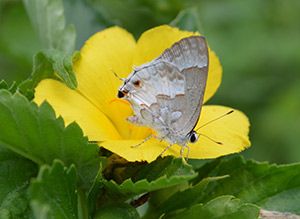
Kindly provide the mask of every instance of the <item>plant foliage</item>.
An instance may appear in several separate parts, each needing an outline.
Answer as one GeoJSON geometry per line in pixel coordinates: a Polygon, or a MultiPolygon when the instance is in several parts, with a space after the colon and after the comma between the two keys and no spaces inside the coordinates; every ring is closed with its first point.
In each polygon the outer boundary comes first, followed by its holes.
{"type": "MultiPolygon", "coordinates": [[[[46,101],[39,106],[31,101],[34,96],[34,90],[40,81],[46,78],[51,78],[62,82],[72,89],[76,89],[77,83],[72,63],[81,55],[76,51],[83,42],[82,36],[115,24],[125,27],[137,36],[151,26],[166,23],[191,31],[198,31],[203,28],[199,18],[199,8],[194,7],[194,1],[167,0],[163,1],[132,0],[127,2],[102,0],[76,0],[72,1],[54,0],[23,0],[23,6],[18,2],[0,2],[0,13],[12,15],[2,9],[7,4],[16,4],[19,17],[26,19],[25,8],[36,34],[31,37],[31,29],[25,30],[23,38],[17,35],[11,39],[7,33],[14,30],[14,25],[4,22],[0,36],[0,49],[5,49],[10,60],[18,66],[14,71],[28,71],[29,59],[33,56],[32,73],[25,78],[26,72],[15,82],[0,80],[0,218],[33,218],[40,219],[61,218],[68,219],[83,218],[132,218],[243,218],[247,219],[258,218],[261,212],[274,212],[278,215],[300,215],[300,163],[278,165],[248,160],[240,156],[231,156],[203,162],[195,161],[187,162],[183,159],[170,157],[159,158],[151,163],[137,162],[132,163],[124,161],[116,165],[112,160],[115,155],[98,150],[99,146],[88,141],[78,124],[74,122],[66,125],[61,117],[58,117],[52,107],[46,101]],[[16,41],[17,49],[13,50],[12,40],[16,41]],[[29,44],[27,51],[25,43],[18,41],[23,40],[29,44]],[[24,60],[18,58],[20,53],[24,60]],[[79,13],[87,15],[81,17],[79,13]]],[[[29,22],[17,19],[23,26],[29,22]]],[[[0,64],[4,61],[0,55],[0,64]]]]}

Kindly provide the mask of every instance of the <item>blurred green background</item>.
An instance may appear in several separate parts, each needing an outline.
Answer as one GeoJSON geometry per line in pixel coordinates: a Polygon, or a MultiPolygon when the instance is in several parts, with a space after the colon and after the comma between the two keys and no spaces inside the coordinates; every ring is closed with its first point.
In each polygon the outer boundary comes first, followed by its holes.
{"type": "MultiPolygon", "coordinates": [[[[137,37],[145,30],[154,26],[172,22],[182,9],[188,11],[185,25],[200,29],[201,33],[206,36],[212,49],[216,51],[223,65],[224,73],[222,84],[218,92],[209,103],[230,106],[241,110],[247,114],[251,121],[251,133],[252,147],[243,153],[247,157],[262,161],[266,160],[271,162],[284,163],[300,161],[300,149],[298,141],[300,137],[300,15],[300,0],[243,0],[218,0],[214,1],[206,0],[185,1],[175,0],[64,0],[65,15],[68,24],[74,24],[77,32],[77,49],[79,49],[85,40],[93,33],[104,28],[115,24],[125,27],[137,37]]],[[[21,1],[17,0],[0,0],[0,80],[4,79],[9,82],[22,82],[31,72],[33,55],[42,48],[34,31],[21,1]]]]}

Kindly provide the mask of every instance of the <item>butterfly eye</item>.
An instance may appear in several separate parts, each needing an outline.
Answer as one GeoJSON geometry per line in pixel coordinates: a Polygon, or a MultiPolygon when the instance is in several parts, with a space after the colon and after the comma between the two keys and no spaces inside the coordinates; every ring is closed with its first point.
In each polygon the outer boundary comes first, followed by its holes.
{"type": "Polygon", "coordinates": [[[139,80],[137,80],[133,82],[133,85],[136,87],[141,87],[141,81],[139,80]]]}
{"type": "Polygon", "coordinates": [[[189,139],[191,143],[195,143],[198,139],[198,137],[196,133],[197,132],[192,132],[190,135],[190,139],[189,139]]]}

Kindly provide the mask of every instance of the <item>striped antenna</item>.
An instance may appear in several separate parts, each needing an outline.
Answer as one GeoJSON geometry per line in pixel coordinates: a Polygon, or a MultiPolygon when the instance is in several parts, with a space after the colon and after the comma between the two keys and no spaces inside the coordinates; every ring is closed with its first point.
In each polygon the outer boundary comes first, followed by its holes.
{"type": "Polygon", "coordinates": [[[201,136],[201,135],[208,139],[209,140],[217,144],[222,145],[223,145],[223,143],[215,140],[208,136],[204,134],[198,132],[196,132],[200,129],[220,119],[228,115],[229,115],[234,112],[234,110],[230,110],[230,111],[214,119],[213,119],[210,121],[204,124],[194,131],[200,136],[201,136]]]}
{"type": "Polygon", "coordinates": [[[214,119],[213,119],[210,121],[204,124],[197,129],[196,128],[196,132],[200,129],[218,120],[228,115],[229,115],[235,111],[233,110],[232,110],[228,112],[214,119]]]}

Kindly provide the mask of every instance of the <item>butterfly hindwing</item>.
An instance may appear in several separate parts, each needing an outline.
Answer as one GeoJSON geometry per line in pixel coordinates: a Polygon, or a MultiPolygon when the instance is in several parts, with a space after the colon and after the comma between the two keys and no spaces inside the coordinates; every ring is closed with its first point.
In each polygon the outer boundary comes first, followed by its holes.
{"type": "Polygon", "coordinates": [[[163,124],[168,127],[172,130],[174,134],[181,135],[185,135],[191,131],[195,126],[198,120],[201,111],[203,100],[206,78],[207,80],[207,68],[205,67],[201,68],[193,67],[188,69],[182,70],[185,77],[185,84],[184,88],[185,90],[184,94],[178,94],[172,98],[167,95],[157,95],[156,98],[157,101],[150,106],[150,110],[153,115],[159,115],[163,124]]]}
{"type": "Polygon", "coordinates": [[[191,67],[193,68],[184,69],[183,72],[185,76],[185,86],[184,105],[183,116],[177,121],[177,125],[176,129],[179,134],[186,134],[193,130],[196,125],[200,115],[202,107],[203,102],[203,98],[206,85],[207,77],[207,67],[197,68],[199,67],[191,67]]]}

